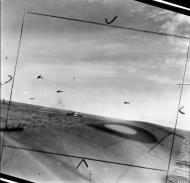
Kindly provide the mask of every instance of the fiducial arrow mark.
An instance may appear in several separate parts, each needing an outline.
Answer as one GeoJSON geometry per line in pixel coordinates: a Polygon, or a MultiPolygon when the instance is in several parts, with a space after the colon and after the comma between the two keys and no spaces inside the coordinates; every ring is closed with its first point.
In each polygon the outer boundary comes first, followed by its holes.
{"type": "Polygon", "coordinates": [[[179,108],[179,112],[184,115],[186,114],[181,110],[185,107],[183,106],[179,108]]]}
{"type": "Polygon", "coordinates": [[[8,75],[9,79],[10,80],[8,80],[3,83],[0,84],[2,85],[9,83],[12,79],[12,76],[10,75],[8,75]]]}
{"type": "Polygon", "coordinates": [[[84,158],[82,158],[82,159],[78,165],[77,166],[76,168],[77,170],[82,163],[83,161],[85,165],[88,169],[88,165],[84,158]]]}
{"type": "Polygon", "coordinates": [[[105,17],[105,22],[108,24],[110,24],[114,22],[117,18],[117,16],[116,16],[110,21],[108,21],[105,17]]]}

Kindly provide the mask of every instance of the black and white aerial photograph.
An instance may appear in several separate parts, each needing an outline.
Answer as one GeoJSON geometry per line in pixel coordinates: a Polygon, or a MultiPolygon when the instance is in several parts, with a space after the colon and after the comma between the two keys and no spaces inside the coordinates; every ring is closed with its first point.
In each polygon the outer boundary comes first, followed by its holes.
{"type": "Polygon", "coordinates": [[[0,182],[5,183],[161,183],[190,183],[190,4],[186,1],[162,0],[22,0],[1,0],[1,27],[0,98],[0,182]]]}

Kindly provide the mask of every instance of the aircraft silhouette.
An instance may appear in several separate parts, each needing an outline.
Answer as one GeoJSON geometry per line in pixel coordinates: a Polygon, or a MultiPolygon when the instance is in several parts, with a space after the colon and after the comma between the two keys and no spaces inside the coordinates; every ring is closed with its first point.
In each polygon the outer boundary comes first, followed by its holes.
{"type": "Polygon", "coordinates": [[[60,90],[57,90],[57,93],[62,93],[64,91],[60,90]]]}
{"type": "Polygon", "coordinates": [[[31,97],[30,100],[34,100],[36,98],[31,97]]]}
{"type": "Polygon", "coordinates": [[[130,102],[125,101],[124,104],[130,104],[130,102]]]}
{"type": "Polygon", "coordinates": [[[43,79],[42,75],[38,75],[37,78],[38,79],[43,79]]]}

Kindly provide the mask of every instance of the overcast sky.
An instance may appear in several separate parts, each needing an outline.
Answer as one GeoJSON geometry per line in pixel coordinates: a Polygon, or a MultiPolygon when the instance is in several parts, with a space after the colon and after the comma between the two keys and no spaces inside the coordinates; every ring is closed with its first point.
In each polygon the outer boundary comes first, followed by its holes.
{"type": "MultiPolygon", "coordinates": [[[[168,126],[174,126],[179,98],[180,89],[176,84],[181,82],[186,59],[188,42],[187,40],[113,28],[91,24],[65,20],[55,19],[36,15],[26,14],[22,41],[13,94],[13,100],[33,104],[72,110],[130,120],[141,120],[168,126]],[[37,81],[36,77],[41,74],[45,79],[37,81]],[[56,94],[56,90],[63,90],[63,93],[56,94]],[[123,101],[129,101],[130,105],[124,105],[123,101]],[[32,96],[36,100],[29,100],[32,96]]],[[[118,18],[112,23],[115,25],[169,33],[190,36],[188,30],[190,30],[190,18],[186,16],[173,13],[153,7],[129,0],[85,0],[81,1],[67,0],[2,0],[2,29],[1,33],[2,39],[2,50],[1,59],[2,81],[7,80],[7,74],[12,75],[14,67],[19,38],[20,27],[24,10],[44,13],[105,23],[105,17],[109,20],[118,15],[118,18]],[[4,59],[7,55],[8,59],[4,59]]],[[[187,101],[190,101],[190,90],[186,86],[183,93],[181,106],[184,106],[185,115],[180,115],[179,128],[190,129],[190,115],[188,110],[190,106],[187,101]]],[[[10,83],[2,86],[2,98],[8,99],[10,94],[10,83]]],[[[190,82],[190,66],[188,65],[187,69],[186,82],[190,82]]]]}

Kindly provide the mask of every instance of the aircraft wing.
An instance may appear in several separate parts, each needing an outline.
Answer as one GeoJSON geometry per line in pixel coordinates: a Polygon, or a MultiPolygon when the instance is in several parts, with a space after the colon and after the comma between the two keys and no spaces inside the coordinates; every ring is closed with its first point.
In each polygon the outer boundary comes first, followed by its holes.
{"type": "MultiPolygon", "coordinates": [[[[2,165],[1,169],[3,173],[39,183],[46,182],[53,182],[57,183],[66,182],[83,182],[122,183],[126,182],[137,183],[158,183],[165,182],[170,154],[172,138],[172,129],[145,122],[137,121],[128,121],[102,117],[86,114],[72,115],[71,111],[60,110],[43,107],[20,103],[13,103],[10,108],[8,123],[8,127],[19,125],[23,127],[23,130],[17,131],[3,131],[3,126],[1,129],[1,140],[5,132],[5,139],[3,147],[2,165]]],[[[176,162],[179,158],[182,146],[190,136],[190,132],[179,131],[175,137],[174,148],[170,169],[171,177],[176,167],[176,162]]],[[[2,122],[5,122],[7,107],[7,103],[1,104],[1,116],[2,122]]],[[[183,175],[187,177],[187,173],[183,175]]],[[[186,157],[186,164],[188,162],[186,157]]],[[[184,166],[186,165],[181,161],[184,166]]]]}

